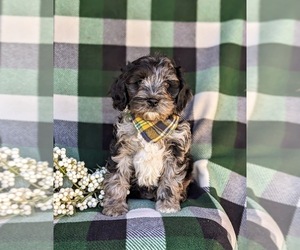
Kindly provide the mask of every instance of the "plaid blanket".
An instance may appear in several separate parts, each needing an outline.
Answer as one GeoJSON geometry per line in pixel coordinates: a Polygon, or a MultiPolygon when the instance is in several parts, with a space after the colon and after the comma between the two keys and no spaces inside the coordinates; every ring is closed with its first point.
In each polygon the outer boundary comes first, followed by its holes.
{"type": "MultiPolygon", "coordinates": [[[[168,215],[156,213],[152,202],[144,200],[129,200],[130,211],[125,217],[109,218],[103,216],[96,210],[89,210],[55,222],[55,249],[79,249],[83,248],[100,249],[177,249],[223,249],[236,247],[236,239],[240,249],[299,249],[299,174],[298,165],[299,139],[299,80],[299,1],[294,0],[282,1],[277,0],[251,1],[247,2],[247,44],[247,85],[248,145],[247,186],[248,206],[246,219],[246,153],[245,149],[246,115],[246,50],[245,21],[246,1],[194,0],[187,1],[129,0],[95,1],[55,0],[55,30],[53,39],[53,2],[46,0],[1,0],[0,8],[0,144],[11,147],[19,147],[23,155],[43,160],[52,160],[52,83],[54,79],[54,139],[56,145],[66,147],[73,157],[83,160],[92,168],[97,164],[104,165],[107,158],[110,134],[118,113],[114,111],[107,93],[113,78],[118,75],[120,67],[139,56],[158,51],[174,58],[185,71],[185,76],[195,95],[184,116],[191,121],[193,133],[193,152],[196,179],[199,184],[190,190],[189,198],[183,205],[182,211],[176,214],[168,215]],[[54,49],[54,73],[52,65],[52,53],[54,49]]],[[[1,220],[0,231],[0,249],[52,249],[52,214],[38,213],[30,217],[1,220]]]]}
{"type": "Polygon", "coordinates": [[[217,201],[206,192],[202,192],[201,198],[197,199],[193,199],[186,203],[181,211],[173,215],[161,214],[154,209],[155,205],[154,202],[146,200],[129,200],[130,213],[116,218],[107,217],[96,211],[90,211],[81,213],[71,218],[62,218],[55,226],[54,234],[55,240],[55,249],[143,249],[232,249],[236,244],[236,236],[227,215],[217,201]]]}
{"type": "MultiPolygon", "coordinates": [[[[0,146],[15,147],[20,149],[21,156],[28,157],[38,160],[52,162],[53,134],[53,31],[53,5],[51,1],[39,0],[28,1],[16,0],[0,0],[0,146]]],[[[52,222],[53,216],[51,212],[35,214],[29,217],[17,217],[10,219],[0,217],[0,249],[29,249],[53,249],[53,226],[52,222]]],[[[27,187],[25,182],[20,184],[23,187],[27,187]]]]}
{"type": "Polygon", "coordinates": [[[249,11],[247,28],[248,26],[247,83],[248,90],[247,97],[248,133],[247,150],[247,196],[248,200],[247,209],[247,231],[243,236],[245,240],[245,246],[255,249],[261,248],[266,249],[296,249],[300,248],[299,215],[300,182],[299,173],[299,150],[300,146],[299,139],[300,124],[299,71],[299,12],[295,12],[300,6],[299,1],[290,1],[284,2],[267,0],[265,1],[253,1],[246,7],[249,11]]]}
{"type": "Polygon", "coordinates": [[[54,67],[54,137],[56,146],[65,147],[72,156],[83,161],[92,168],[97,165],[104,165],[108,156],[113,124],[117,120],[118,112],[113,109],[111,99],[108,95],[109,86],[120,73],[120,68],[130,61],[150,53],[159,52],[173,58],[184,71],[184,76],[194,93],[194,98],[187,108],[183,117],[191,122],[193,138],[192,152],[195,162],[195,176],[200,185],[192,190],[180,213],[168,215],[156,213],[153,202],[130,200],[130,211],[126,216],[115,218],[107,218],[96,212],[79,213],[72,218],[60,219],[55,226],[55,248],[62,249],[66,247],[76,248],[123,249],[232,249],[237,247],[237,239],[245,224],[246,178],[246,114],[246,75],[245,70],[246,60],[245,35],[246,1],[232,0],[230,2],[197,0],[187,1],[130,0],[126,1],[116,0],[99,1],[55,0],[54,67]]]}

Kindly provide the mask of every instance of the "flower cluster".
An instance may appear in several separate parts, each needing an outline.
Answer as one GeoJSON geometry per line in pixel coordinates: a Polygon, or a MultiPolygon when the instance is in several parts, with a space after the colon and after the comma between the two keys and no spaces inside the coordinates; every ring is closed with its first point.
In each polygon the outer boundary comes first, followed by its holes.
{"type": "Polygon", "coordinates": [[[47,162],[42,162],[29,158],[24,158],[20,157],[18,148],[10,149],[6,147],[2,147],[0,150],[0,191],[1,189],[0,198],[0,216],[23,215],[30,215],[35,208],[44,211],[52,208],[52,199],[51,199],[53,180],[52,169],[47,162]]]}
{"type": "Polygon", "coordinates": [[[104,167],[100,167],[93,172],[87,169],[84,162],[78,161],[76,159],[67,157],[66,153],[66,149],[55,147],[53,150],[53,168],[49,166],[48,162],[43,162],[28,158],[22,158],[19,154],[19,150],[16,148],[10,149],[6,147],[1,147],[0,152],[0,216],[25,215],[29,215],[36,209],[43,211],[48,210],[53,208],[54,216],[73,215],[77,209],[82,210],[95,207],[99,205],[102,206],[104,197],[103,182],[106,171],[104,167]]]}
{"type": "Polygon", "coordinates": [[[103,184],[104,177],[106,170],[104,167],[96,169],[94,173],[90,173],[84,162],[75,160],[77,159],[67,157],[66,153],[66,149],[55,147],[53,150],[54,174],[54,191],[53,202],[54,216],[73,215],[77,208],[82,211],[88,208],[96,207],[98,205],[102,206],[102,201],[104,197],[103,184]]]}

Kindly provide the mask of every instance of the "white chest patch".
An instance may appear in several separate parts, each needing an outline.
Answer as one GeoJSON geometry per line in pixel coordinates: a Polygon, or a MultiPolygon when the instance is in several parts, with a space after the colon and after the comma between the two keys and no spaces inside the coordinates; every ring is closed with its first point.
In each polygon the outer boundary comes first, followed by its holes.
{"type": "Polygon", "coordinates": [[[133,163],[135,170],[135,174],[138,181],[138,185],[147,187],[152,186],[157,186],[160,175],[161,176],[163,169],[163,159],[164,147],[158,143],[148,143],[142,139],[141,142],[142,147],[135,155],[133,158],[133,163]]]}

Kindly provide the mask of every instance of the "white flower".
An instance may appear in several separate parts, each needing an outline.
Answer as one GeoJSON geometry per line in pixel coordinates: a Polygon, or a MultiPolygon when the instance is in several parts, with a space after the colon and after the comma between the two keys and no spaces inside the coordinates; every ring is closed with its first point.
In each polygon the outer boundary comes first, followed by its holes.
{"type": "Polygon", "coordinates": [[[78,161],[71,157],[67,157],[66,149],[55,147],[53,150],[54,172],[48,163],[29,158],[22,158],[18,148],[9,149],[3,146],[0,150],[0,188],[4,189],[0,195],[0,216],[15,215],[30,215],[35,208],[44,211],[53,208],[54,216],[61,215],[73,215],[77,209],[82,210],[99,205],[104,196],[103,185],[104,175],[107,170],[103,167],[98,169],[91,174],[83,161],[78,161]],[[15,184],[21,178],[28,182],[29,186],[21,187],[19,183],[16,189],[15,184]],[[49,197],[52,192],[52,187],[54,187],[53,197],[49,197]],[[93,198],[97,196],[96,189],[99,193],[99,197],[93,198]]]}

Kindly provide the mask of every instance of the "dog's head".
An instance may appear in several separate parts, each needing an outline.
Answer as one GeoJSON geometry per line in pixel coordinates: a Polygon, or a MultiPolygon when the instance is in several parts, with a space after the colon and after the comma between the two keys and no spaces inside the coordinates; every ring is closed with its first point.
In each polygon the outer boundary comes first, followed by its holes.
{"type": "Polygon", "coordinates": [[[175,63],[168,58],[163,56],[145,56],[127,64],[120,75],[113,84],[110,91],[113,101],[113,108],[123,111],[127,106],[131,113],[146,120],[153,121],[164,120],[172,114],[180,114],[185,107],[187,103],[192,96],[191,92],[184,80],[180,71],[180,67],[176,67],[175,63]]]}

